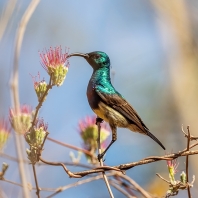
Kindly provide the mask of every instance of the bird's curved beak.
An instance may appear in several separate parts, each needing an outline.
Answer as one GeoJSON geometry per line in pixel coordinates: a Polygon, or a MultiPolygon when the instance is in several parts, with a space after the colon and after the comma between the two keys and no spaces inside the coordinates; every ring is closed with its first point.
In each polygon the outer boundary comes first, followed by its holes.
{"type": "Polygon", "coordinates": [[[78,53],[71,53],[73,54],[69,54],[68,57],[69,58],[73,56],[78,56],[86,58],[85,59],[89,58],[89,55],[88,54],[78,53]]]}

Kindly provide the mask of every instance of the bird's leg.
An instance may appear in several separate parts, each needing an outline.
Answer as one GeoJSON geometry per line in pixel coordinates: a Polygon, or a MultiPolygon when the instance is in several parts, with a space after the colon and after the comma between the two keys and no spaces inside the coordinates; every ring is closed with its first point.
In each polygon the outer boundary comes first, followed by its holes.
{"type": "Polygon", "coordinates": [[[103,121],[103,119],[99,117],[97,117],[96,120],[96,124],[97,126],[99,122],[100,125],[103,121]]]}
{"type": "Polygon", "coordinates": [[[108,146],[103,153],[99,154],[98,155],[98,159],[100,162],[100,159],[102,159],[104,155],[111,146],[117,139],[117,131],[115,126],[110,124],[110,125],[112,132],[112,140],[110,144],[108,146]]]}
{"type": "MultiPolygon", "coordinates": [[[[98,156],[101,154],[101,147],[100,142],[100,138],[101,124],[103,121],[104,120],[98,117],[96,119],[96,124],[98,127],[98,140],[97,138],[98,146],[98,156]]],[[[101,157],[100,159],[98,158],[99,162],[100,161],[101,157]]]]}

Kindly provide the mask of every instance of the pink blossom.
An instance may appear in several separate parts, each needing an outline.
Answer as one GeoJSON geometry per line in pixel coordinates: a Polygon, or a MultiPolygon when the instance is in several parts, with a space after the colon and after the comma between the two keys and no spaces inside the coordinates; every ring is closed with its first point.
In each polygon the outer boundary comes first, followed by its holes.
{"type": "Polygon", "coordinates": [[[32,108],[28,105],[21,105],[18,113],[16,112],[17,111],[11,108],[9,110],[10,119],[14,117],[12,116],[16,116],[18,114],[31,114],[32,112],[32,108]]]}
{"type": "Polygon", "coordinates": [[[55,47],[54,50],[51,46],[49,50],[45,50],[45,52],[40,53],[41,63],[44,69],[48,72],[49,72],[49,67],[53,67],[56,68],[57,66],[64,65],[65,65],[65,62],[68,67],[68,62],[66,63],[68,55],[68,52],[62,53],[62,49],[60,45],[59,47],[55,47]]]}

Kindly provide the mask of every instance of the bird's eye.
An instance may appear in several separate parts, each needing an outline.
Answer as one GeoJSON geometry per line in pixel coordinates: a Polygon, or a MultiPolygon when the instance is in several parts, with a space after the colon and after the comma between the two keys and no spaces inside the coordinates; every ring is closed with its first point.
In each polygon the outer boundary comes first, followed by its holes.
{"type": "Polygon", "coordinates": [[[99,59],[100,57],[101,56],[97,54],[94,56],[95,59],[99,59]]]}

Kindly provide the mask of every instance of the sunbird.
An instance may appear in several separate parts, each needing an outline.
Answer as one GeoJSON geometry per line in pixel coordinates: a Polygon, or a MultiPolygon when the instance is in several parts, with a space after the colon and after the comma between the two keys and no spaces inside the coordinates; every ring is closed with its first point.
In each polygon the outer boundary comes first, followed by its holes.
{"type": "Polygon", "coordinates": [[[68,57],[77,56],[83,57],[90,64],[93,69],[93,72],[88,84],[87,89],[87,98],[90,106],[94,113],[100,118],[108,122],[112,132],[112,139],[110,143],[107,147],[102,153],[98,155],[98,160],[102,159],[104,155],[110,147],[117,139],[117,127],[127,128],[134,132],[137,132],[150,137],[156,142],[165,150],[165,148],[162,144],[149,130],[140,117],[134,109],[118,91],[116,91],[111,82],[110,75],[110,60],[108,56],[105,52],[97,51],[89,53],[75,53],[68,55],[68,57]]]}

